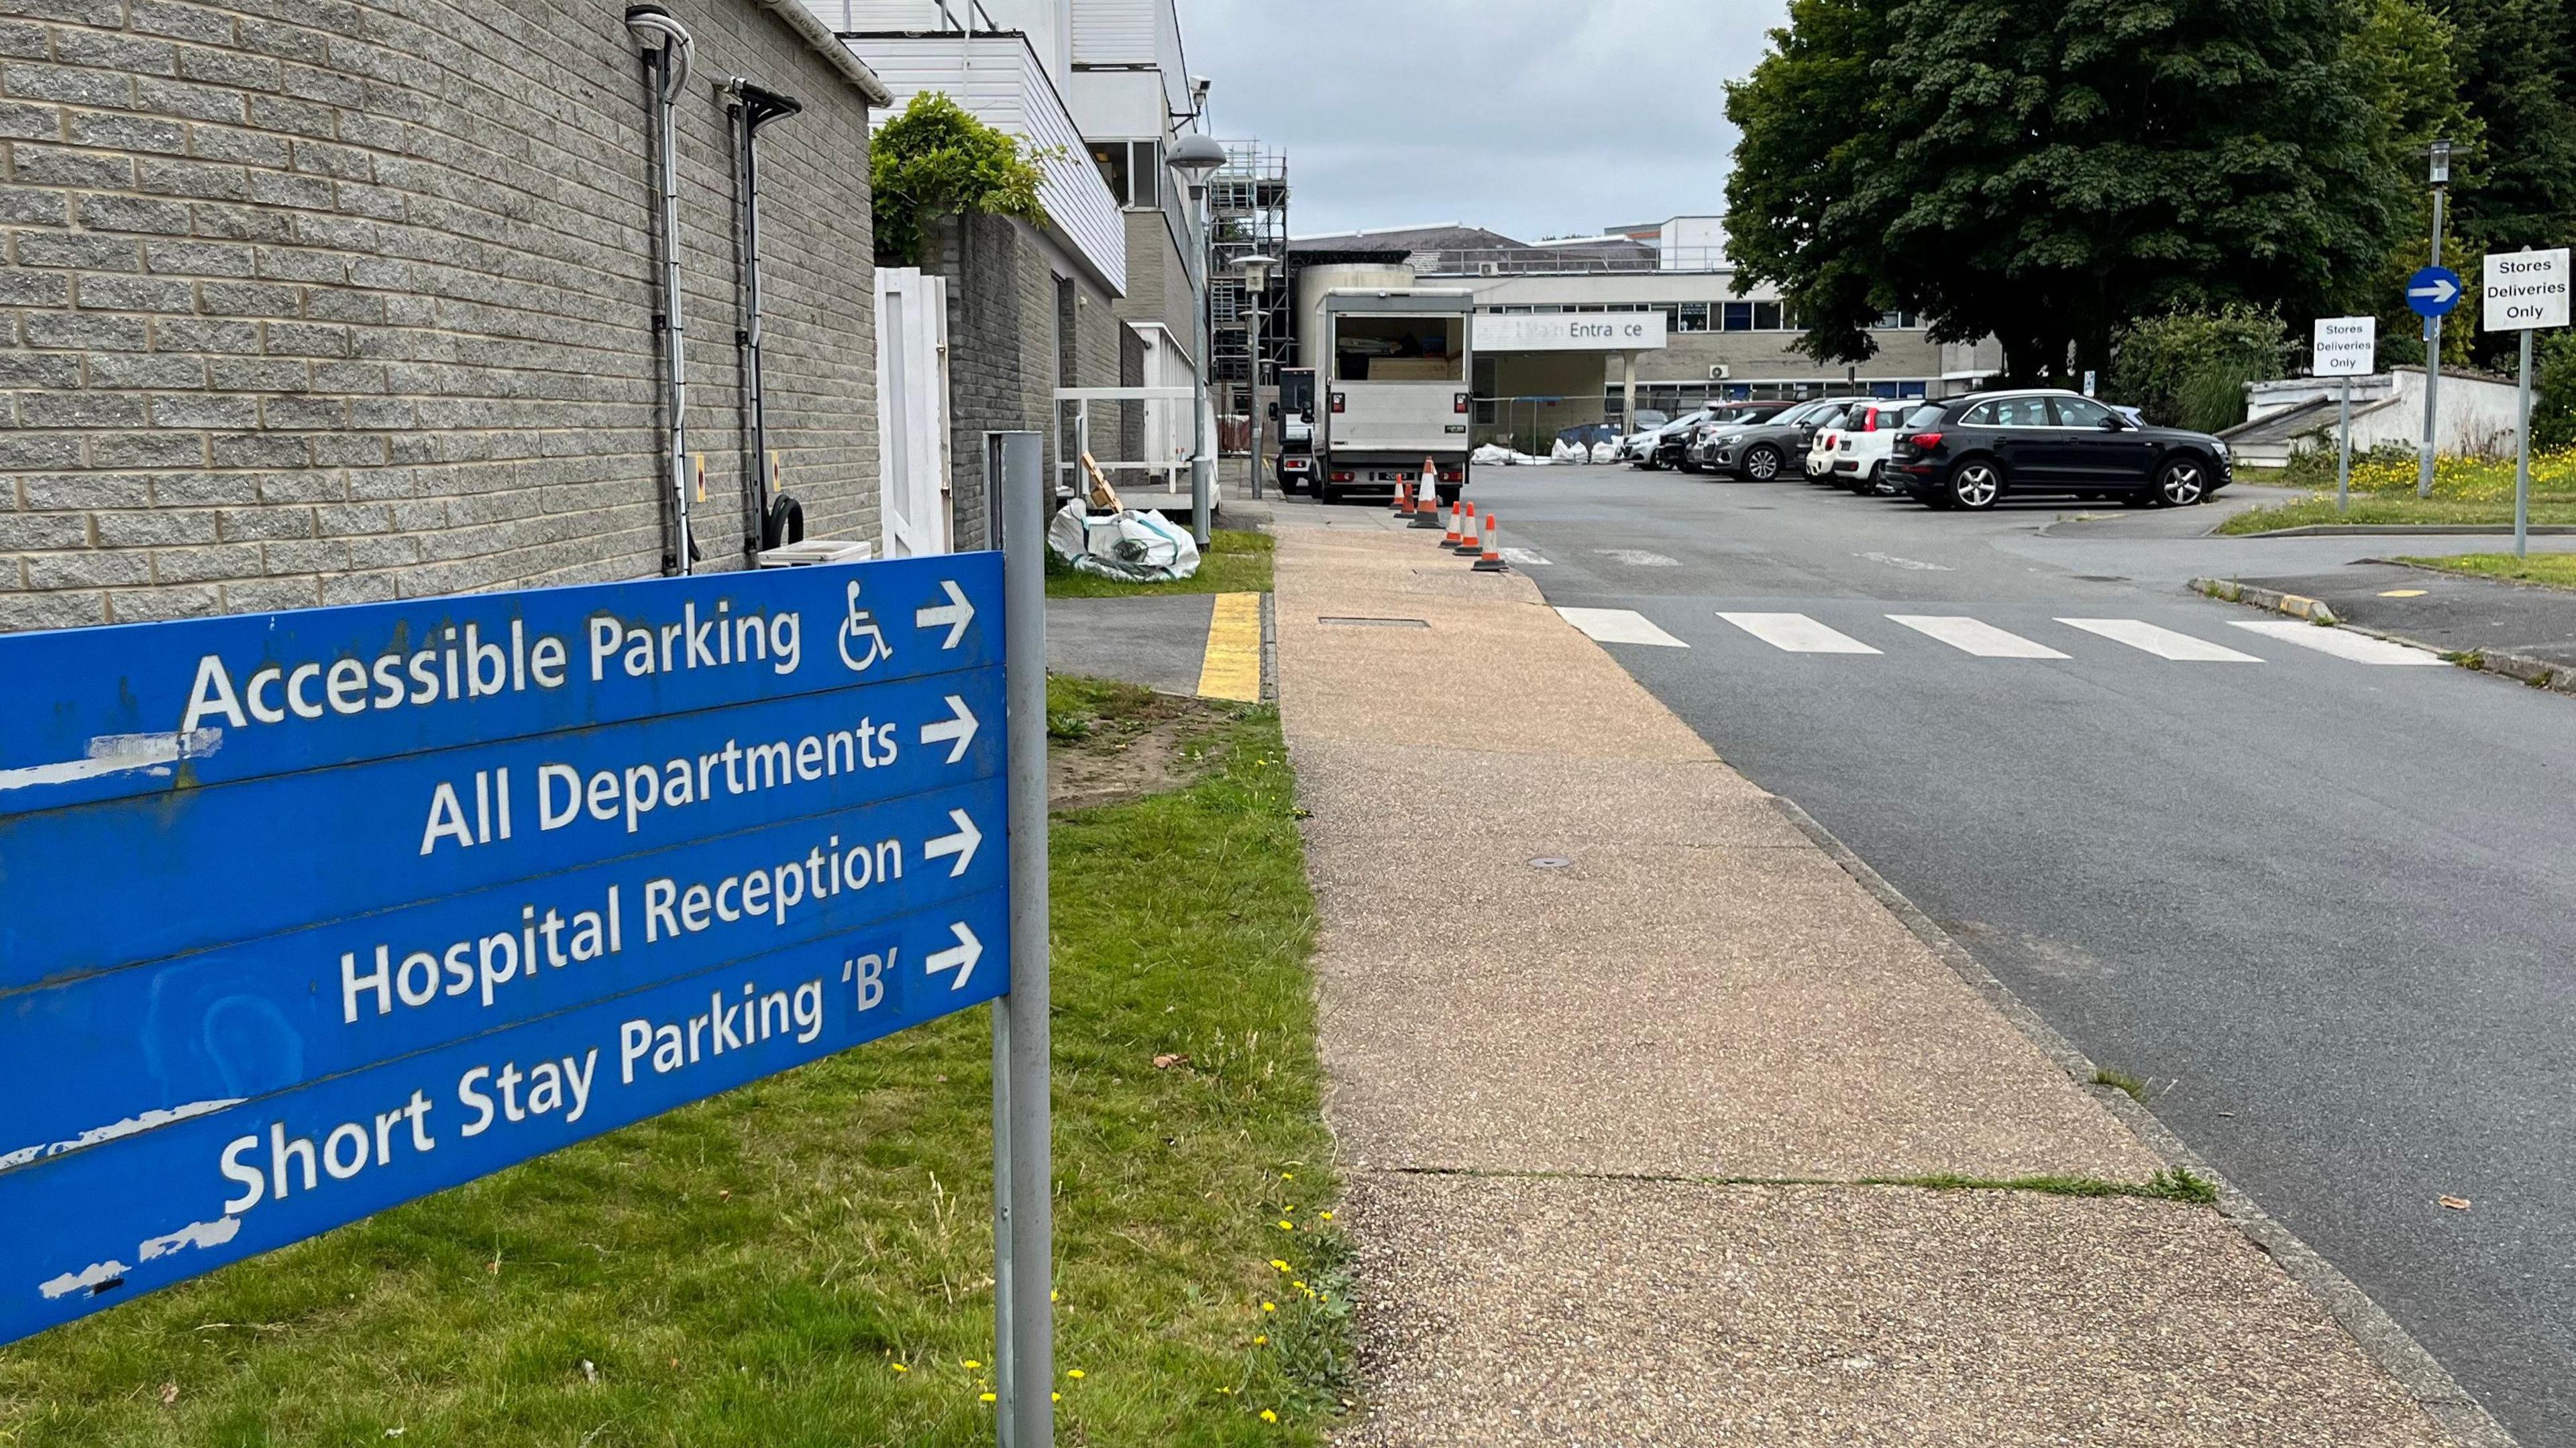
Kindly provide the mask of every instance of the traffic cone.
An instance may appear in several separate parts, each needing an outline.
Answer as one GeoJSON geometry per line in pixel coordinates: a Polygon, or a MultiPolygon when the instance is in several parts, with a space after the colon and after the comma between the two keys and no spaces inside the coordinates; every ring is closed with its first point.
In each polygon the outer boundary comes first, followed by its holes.
{"type": "Polygon", "coordinates": [[[1447,510],[1448,522],[1446,532],[1440,546],[1444,548],[1454,550],[1462,539],[1459,512],[1462,504],[1452,501],[1447,510]]]}
{"type": "Polygon", "coordinates": [[[1413,512],[1413,501],[1410,481],[1400,478],[1394,491],[1392,511],[1395,516],[1405,516],[1413,512]]]}
{"type": "Polygon", "coordinates": [[[1440,518],[1441,510],[1437,497],[1436,488],[1430,485],[1426,474],[1426,484],[1417,491],[1411,527],[1418,529],[1437,529],[1443,526],[1440,518]]]}
{"type": "Polygon", "coordinates": [[[1473,505],[1463,505],[1463,522],[1460,541],[1453,550],[1462,556],[1474,556],[1480,551],[1479,534],[1479,519],[1473,505]]]}
{"type": "Polygon", "coordinates": [[[1483,518],[1482,539],[1482,552],[1473,566],[1473,571],[1486,572],[1496,572],[1507,571],[1507,566],[1500,555],[1498,519],[1489,512],[1483,518]]]}

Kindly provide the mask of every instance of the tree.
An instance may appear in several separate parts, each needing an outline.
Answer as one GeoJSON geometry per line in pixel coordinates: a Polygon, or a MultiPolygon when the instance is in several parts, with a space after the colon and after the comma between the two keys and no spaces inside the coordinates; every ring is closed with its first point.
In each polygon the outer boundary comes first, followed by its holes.
{"type": "Polygon", "coordinates": [[[1742,280],[1778,285],[1808,330],[1801,343],[1820,359],[1866,356],[1868,321],[1891,305],[1923,313],[1940,341],[1999,337],[2013,377],[2064,376],[2071,346],[2077,369],[2107,369],[2113,335],[2139,316],[2240,302],[2296,313],[2313,311],[2387,258],[2402,205],[2397,181],[2375,162],[2376,120],[2345,46],[2357,0],[1797,0],[1772,52],[1729,96],[1729,114],[1743,130],[1737,175],[1775,166],[1786,174],[1730,184],[1728,230],[1742,280]]]}
{"type": "Polygon", "coordinates": [[[2462,228],[2478,252],[2564,245],[2576,220],[2576,38],[2563,0],[2446,0],[2445,10],[2453,35],[2461,98],[2469,115],[2483,127],[2483,147],[2470,153],[2471,168],[2454,190],[2462,228]]]}
{"type": "Polygon", "coordinates": [[[2245,420],[2244,382],[2280,376],[2291,349],[2284,323],[2276,314],[2233,303],[2212,313],[2176,312],[2137,321],[2122,331],[2104,393],[2113,400],[2140,407],[2151,423],[2215,432],[2245,420]]]}
{"type": "MultiPolygon", "coordinates": [[[[2462,98],[2458,61],[2459,36],[2450,21],[2413,0],[2363,0],[2359,23],[2345,44],[2361,93],[2369,102],[2373,125],[2372,148],[2380,168],[2400,182],[2405,198],[2394,243],[2380,265],[2359,279],[2338,302],[2340,310],[2376,315],[2381,365],[2422,364],[2421,320],[2405,305],[2404,281],[2430,261],[2431,202],[2426,169],[2429,143],[2438,137],[2453,142],[2453,187],[2472,191],[2478,185],[2485,127],[2462,98]]],[[[2454,366],[2469,363],[2475,327],[2454,325],[2444,329],[2444,360],[2454,366]]],[[[2474,255],[2459,229],[2456,208],[2445,218],[2444,260],[2457,268],[2474,255]]]]}
{"type": "Polygon", "coordinates": [[[943,93],[927,92],[916,94],[904,111],[877,129],[870,148],[876,259],[882,265],[917,266],[925,262],[930,228],[943,217],[977,212],[1039,220],[1045,215],[1037,191],[1043,176],[1036,162],[1048,153],[1023,150],[1021,142],[970,115],[943,93]]]}

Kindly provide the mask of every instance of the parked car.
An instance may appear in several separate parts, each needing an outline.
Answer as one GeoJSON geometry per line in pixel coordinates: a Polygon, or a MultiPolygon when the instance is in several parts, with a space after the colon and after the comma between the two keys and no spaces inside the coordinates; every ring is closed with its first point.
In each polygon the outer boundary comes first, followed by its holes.
{"type": "Polygon", "coordinates": [[[1739,428],[1763,421],[1793,406],[1789,401],[1737,401],[1713,408],[1709,417],[1678,438],[1668,436],[1665,441],[1672,465],[1683,471],[1697,473],[1707,466],[1705,443],[1730,428],[1739,428]]]}
{"type": "Polygon", "coordinates": [[[1715,409],[1706,405],[1668,421],[1647,433],[1631,461],[1642,470],[1655,470],[1671,465],[1678,459],[1680,445],[1704,422],[1715,415],[1715,409]]]}
{"type": "Polygon", "coordinates": [[[1822,399],[1791,405],[1761,421],[1704,428],[1699,463],[1707,470],[1765,483],[1793,472],[1812,446],[1815,428],[1827,414],[1843,407],[1848,399],[1822,399]]]}
{"type": "Polygon", "coordinates": [[[1817,418],[1804,464],[1804,475],[1810,483],[1830,480],[1832,458],[1840,440],[1840,430],[1856,403],[1848,398],[1838,400],[1817,418]]]}
{"type": "Polygon", "coordinates": [[[1852,405],[1841,423],[1828,470],[1834,483],[1861,494],[1897,491],[1883,476],[1884,466],[1892,452],[1893,443],[1908,413],[1920,410],[1918,402],[1872,401],[1852,405]]]}
{"type": "Polygon", "coordinates": [[[1647,439],[1658,429],[1670,420],[1669,415],[1655,409],[1637,409],[1634,419],[1635,431],[1624,434],[1617,439],[1618,444],[1617,461],[1634,463],[1647,439]]]}
{"type": "Polygon", "coordinates": [[[2184,506],[2202,503],[2233,481],[2227,444],[2210,434],[2139,425],[2106,405],[2072,392],[2055,389],[1983,393],[1921,406],[1906,418],[1894,441],[1889,467],[1913,495],[1933,508],[1987,509],[2006,496],[2048,495],[2120,500],[2130,505],[2184,506]]]}

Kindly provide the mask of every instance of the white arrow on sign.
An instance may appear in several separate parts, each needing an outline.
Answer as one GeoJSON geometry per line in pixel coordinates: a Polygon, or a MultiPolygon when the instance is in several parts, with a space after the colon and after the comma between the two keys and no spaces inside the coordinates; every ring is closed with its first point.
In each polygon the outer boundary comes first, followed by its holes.
{"type": "Polygon", "coordinates": [[[930,954],[925,960],[925,973],[932,976],[953,969],[956,973],[951,985],[951,990],[964,989],[983,951],[982,943],[969,928],[961,923],[952,923],[951,930],[958,944],[953,947],[930,954]]]}
{"type": "Polygon", "coordinates": [[[976,612],[966,595],[953,580],[942,580],[941,585],[950,602],[946,604],[921,607],[916,613],[916,628],[948,627],[949,631],[941,646],[945,650],[957,647],[976,612]]]}
{"type": "Polygon", "coordinates": [[[983,836],[963,809],[950,809],[949,818],[957,828],[957,832],[927,840],[923,852],[926,861],[952,855],[958,857],[950,872],[952,878],[962,875],[969,867],[983,836]]]}
{"type": "Polygon", "coordinates": [[[940,742],[953,742],[946,763],[954,764],[962,761],[979,728],[979,722],[960,695],[949,694],[944,700],[953,713],[950,719],[924,724],[920,729],[920,743],[927,746],[940,742]]]}
{"type": "Polygon", "coordinates": [[[2407,289],[2408,297],[2427,297],[2439,302],[2448,302],[2459,293],[2459,288],[2447,278],[2439,278],[2433,284],[2407,289]]]}

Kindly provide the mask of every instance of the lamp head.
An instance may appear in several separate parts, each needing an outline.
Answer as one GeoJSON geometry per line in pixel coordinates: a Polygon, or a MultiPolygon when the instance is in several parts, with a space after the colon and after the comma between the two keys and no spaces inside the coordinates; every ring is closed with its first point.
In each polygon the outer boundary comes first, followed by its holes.
{"type": "Polygon", "coordinates": [[[2429,169],[2430,183],[2437,187],[2447,185],[2450,178],[2450,163],[2451,143],[2446,139],[2435,139],[2429,146],[2429,169]]]}
{"type": "Polygon", "coordinates": [[[1180,138],[1167,154],[1165,163],[1195,183],[1203,182],[1208,174],[1226,164],[1227,158],[1221,143],[1203,133],[1192,133],[1180,138]]]}

